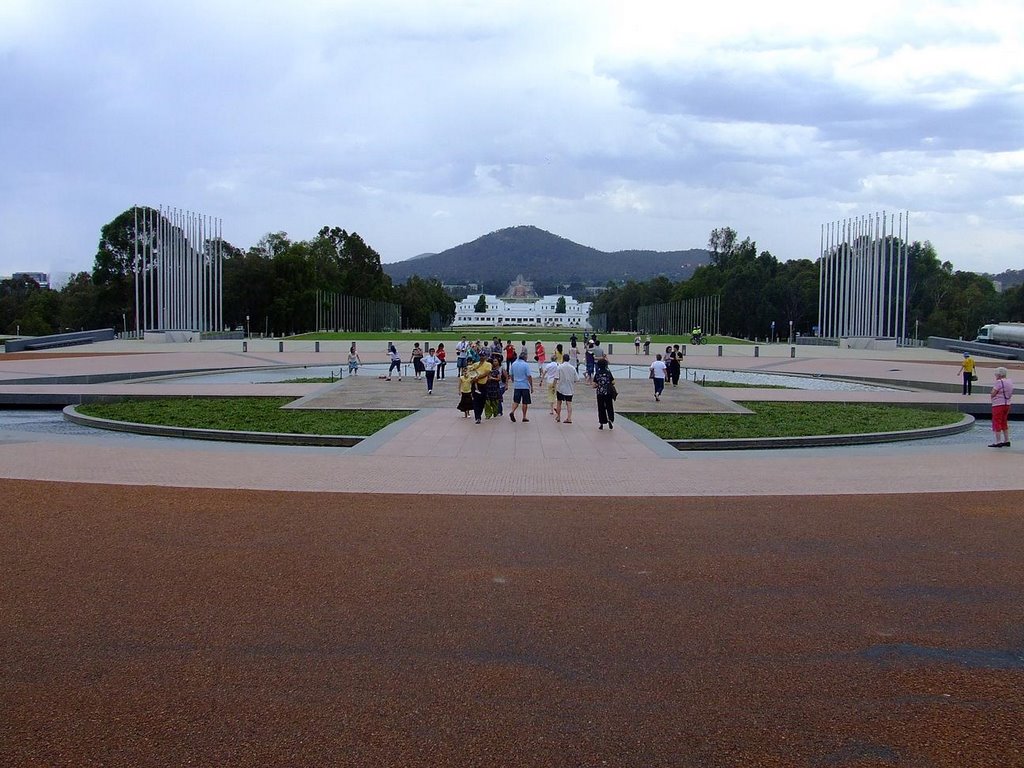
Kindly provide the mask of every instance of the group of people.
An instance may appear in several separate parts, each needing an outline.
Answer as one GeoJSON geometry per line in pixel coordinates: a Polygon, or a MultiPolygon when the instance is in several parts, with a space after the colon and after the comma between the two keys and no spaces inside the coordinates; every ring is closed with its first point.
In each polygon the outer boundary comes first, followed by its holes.
{"type": "Polygon", "coordinates": [[[651,338],[649,334],[642,337],[639,333],[634,339],[635,354],[640,356],[642,346],[642,352],[645,356],[650,354],[650,350],[651,338]]]}
{"type": "MultiPolygon", "coordinates": [[[[469,341],[464,335],[456,345],[460,400],[457,407],[467,419],[472,414],[476,423],[504,415],[504,396],[510,387],[513,393],[513,404],[508,417],[515,424],[518,411],[522,422],[529,422],[528,413],[535,385],[525,339],[518,347],[510,340],[503,344],[498,337],[485,341],[469,341]]],[[[597,404],[599,429],[613,429],[614,420],[615,380],[596,333],[585,339],[584,354],[585,374],[580,373],[579,338],[572,334],[567,352],[559,342],[550,357],[541,340],[534,343],[532,358],[539,370],[539,384],[545,391],[549,414],[559,423],[571,424],[577,384],[583,380],[594,389],[597,404]]],[[[993,448],[1010,447],[1008,419],[1014,386],[1005,367],[994,370],[995,381],[991,389],[993,448]]],[[[425,379],[428,396],[432,395],[435,379],[445,379],[446,354],[443,343],[426,348],[415,342],[410,357],[415,379],[425,379]]],[[[674,344],[657,353],[649,371],[656,403],[660,401],[667,383],[678,386],[683,355],[679,344],[674,344]]],[[[963,395],[973,394],[972,384],[977,380],[975,360],[965,351],[958,375],[962,376],[963,395]]],[[[394,371],[402,381],[402,358],[394,343],[388,342],[389,365],[385,379],[390,382],[394,371]]],[[[354,342],[349,349],[348,366],[350,375],[357,375],[361,362],[354,342]]],[[[645,355],[649,351],[650,337],[642,340],[638,334],[633,341],[637,350],[642,343],[645,355]]]]}
{"type": "MultiPolygon", "coordinates": [[[[511,388],[513,403],[508,414],[511,422],[517,423],[517,411],[523,424],[530,421],[528,414],[535,388],[534,377],[525,340],[518,348],[510,340],[503,346],[497,337],[489,342],[470,342],[464,337],[456,347],[459,372],[459,401],[457,406],[467,419],[472,414],[475,424],[504,415],[504,396],[511,388]]],[[[533,350],[533,359],[539,370],[539,384],[547,394],[549,413],[557,423],[572,424],[573,405],[577,384],[585,379],[594,387],[598,406],[599,428],[613,428],[614,416],[613,400],[617,395],[607,359],[595,335],[587,341],[588,372],[584,378],[579,372],[578,339],[573,333],[568,353],[559,342],[550,357],[542,342],[536,341],[533,350]]]]}
{"type": "MultiPolygon", "coordinates": [[[[997,448],[1010,447],[1009,425],[1008,420],[1014,387],[1013,381],[1008,378],[1008,370],[1001,366],[994,370],[994,382],[990,391],[991,413],[991,424],[994,440],[988,447],[997,448]]],[[[962,362],[958,372],[962,379],[962,395],[969,395],[973,393],[973,382],[977,381],[976,364],[970,353],[964,352],[962,362]]]]}
{"type": "MultiPolygon", "coordinates": [[[[514,405],[509,414],[512,422],[519,407],[525,422],[535,386],[527,343],[524,339],[517,345],[510,339],[503,343],[499,337],[472,341],[463,335],[455,347],[460,396],[458,406],[466,419],[472,414],[476,423],[504,415],[504,396],[510,387],[513,391],[514,405]]],[[[560,423],[572,424],[572,404],[577,384],[582,381],[595,390],[598,408],[599,428],[613,428],[616,391],[606,354],[596,334],[583,338],[584,373],[580,371],[580,340],[574,332],[570,337],[568,351],[558,342],[550,355],[540,339],[533,344],[532,360],[538,367],[539,385],[544,390],[549,413],[560,423]]],[[[435,380],[445,378],[446,354],[443,343],[425,348],[416,341],[409,358],[416,379],[425,379],[428,395],[432,394],[435,380]]],[[[682,354],[677,343],[658,354],[650,367],[650,377],[653,381],[655,400],[659,402],[667,381],[678,387],[682,354]]],[[[388,342],[389,368],[383,379],[391,382],[393,374],[402,381],[403,358],[393,342],[388,342]]],[[[354,342],[349,353],[349,374],[357,374],[360,362],[354,342]]],[[[649,348],[649,337],[642,342],[645,353],[649,348]]]]}
{"type": "Polygon", "coordinates": [[[679,343],[666,347],[664,355],[660,353],[656,353],[655,360],[651,363],[649,377],[653,382],[655,400],[659,402],[667,382],[671,382],[673,387],[678,387],[681,371],[681,363],[683,355],[679,343]]]}
{"type": "MultiPolygon", "coordinates": [[[[427,395],[432,395],[435,379],[445,379],[446,353],[443,342],[425,349],[417,341],[413,346],[409,362],[413,365],[414,379],[426,381],[427,395]]],[[[392,381],[392,373],[397,373],[398,380],[402,382],[402,356],[393,342],[388,342],[387,350],[389,361],[389,369],[383,378],[387,381],[392,381]]],[[[350,352],[349,360],[350,374],[352,371],[352,359],[355,354],[357,362],[356,367],[358,369],[358,356],[353,343],[350,352]]]]}

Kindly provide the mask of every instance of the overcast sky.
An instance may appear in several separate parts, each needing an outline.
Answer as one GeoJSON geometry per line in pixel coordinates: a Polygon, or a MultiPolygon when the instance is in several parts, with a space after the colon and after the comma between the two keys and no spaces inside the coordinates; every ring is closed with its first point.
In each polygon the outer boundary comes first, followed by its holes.
{"type": "Polygon", "coordinates": [[[357,232],[388,262],[449,248],[503,227],[531,224],[599,250],[704,248],[711,228],[728,225],[782,260],[817,257],[823,223],[881,211],[910,211],[910,240],[929,240],[958,269],[995,272],[1024,266],[1024,2],[856,0],[846,6],[824,2],[525,0],[293,0],[173,0],[169,2],[1,0],[0,5],[0,272],[91,270],[101,226],[134,204],[175,206],[222,219],[225,239],[246,249],[270,231],[308,240],[325,224],[357,232]]]}

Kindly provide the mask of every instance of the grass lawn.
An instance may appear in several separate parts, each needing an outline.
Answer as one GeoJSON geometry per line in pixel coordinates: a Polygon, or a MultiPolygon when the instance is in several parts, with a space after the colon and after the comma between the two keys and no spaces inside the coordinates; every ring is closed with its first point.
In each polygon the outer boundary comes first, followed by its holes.
{"type": "Polygon", "coordinates": [[[754,414],[636,414],[629,417],[662,439],[726,439],[851,434],[897,431],[941,426],[959,422],[963,415],[954,410],[933,410],[896,406],[864,404],[822,403],[741,402],[754,414]]]}
{"type": "Polygon", "coordinates": [[[253,397],[233,398],[171,398],[151,400],[127,400],[116,403],[94,403],[79,406],[77,410],[84,415],[127,422],[194,428],[298,434],[367,436],[412,413],[405,410],[282,410],[282,406],[296,399],[284,397],[261,398],[253,397]]]}
{"type": "MultiPolygon", "coordinates": [[[[753,415],[739,414],[636,414],[629,417],[663,439],[698,439],[776,437],[866,433],[896,431],[941,426],[958,422],[962,416],[954,410],[932,410],[886,405],[827,403],[774,403],[746,402],[741,404],[753,411],[753,415]]],[[[78,410],[85,415],[128,422],[197,428],[299,434],[368,436],[391,423],[408,415],[410,411],[281,410],[292,398],[243,398],[170,398],[155,400],[128,400],[117,403],[96,403],[79,406],[78,410]]]]}

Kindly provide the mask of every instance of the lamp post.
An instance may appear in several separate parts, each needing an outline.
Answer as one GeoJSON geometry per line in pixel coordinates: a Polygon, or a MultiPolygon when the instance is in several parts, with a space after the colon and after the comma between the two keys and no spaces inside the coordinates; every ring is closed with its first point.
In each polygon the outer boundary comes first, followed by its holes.
{"type": "Polygon", "coordinates": [[[246,338],[250,338],[250,317],[247,313],[246,318],[246,338]]]}

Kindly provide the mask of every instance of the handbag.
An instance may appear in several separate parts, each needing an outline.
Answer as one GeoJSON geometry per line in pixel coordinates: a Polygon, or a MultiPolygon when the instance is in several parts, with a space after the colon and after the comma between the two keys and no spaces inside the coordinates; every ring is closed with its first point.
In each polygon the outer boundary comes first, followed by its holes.
{"type": "Polygon", "coordinates": [[[978,377],[976,374],[972,373],[970,379],[973,382],[978,381],[978,377]]]}
{"type": "Polygon", "coordinates": [[[613,383],[609,383],[609,392],[610,396],[613,401],[617,399],[618,393],[617,389],[613,383]]]}

